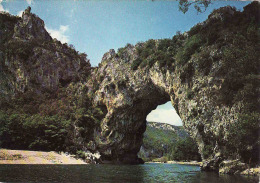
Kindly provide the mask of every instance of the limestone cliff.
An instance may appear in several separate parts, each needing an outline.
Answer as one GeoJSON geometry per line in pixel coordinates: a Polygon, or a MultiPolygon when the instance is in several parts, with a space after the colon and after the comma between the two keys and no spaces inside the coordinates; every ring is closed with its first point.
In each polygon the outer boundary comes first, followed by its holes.
{"type": "Polygon", "coordinates": [[[99,67],[92,71],[91,78],[87,83],[94,105],[102,106],[108,110],[101,122],[100,126],[95,132],[92,143],[101,154],[104,159],[117,160],[124,162],[139,161],[136,155],[142,144],[142,135],[145,130],[147,115],[160,104],[171,101],[183,121],[184,126],[198,143],[200,152],[204,161],[203,170],[218,170],[221,162],[225,159],[240,159],[244,161],[258,161],[258,150],[259,114],[258,107],[259,81],[258,77],[259,59],[257,28],[259,9],[259,3],[255,2],[244,8],[244,12],[239,12],[231,7],[222,8],[213,12],[206,21],[193,27],[189,32],[175,36],[170,40],[153,40],[133,46],[129,44],[117,52],[111,50],[104,55],[99,67]],[[249,136],[255,136],[250,138],[250,142],[245,140],[249,136]],[[256,22],[252,24],[248,22],[256,22]]]}
{"type": "Polygon", "coordinates": [[[67,45],[62,44],[54,38],[54,41],[45,29],[44,22],[34,14],[30,12],[30,7],[24,11],[22,18],[11,16],[7,14],[1,14],[1,48],[0,52],[1,66],[1,94],[5,94],[10,95],[11,93],[24,92],[28,90],[36,89],[39,93],[44,90],[56,91],[60,85],[64,86],[68,84],[72,81],[78,81],[83,75],[87,75],[90,65],[89,60],[87,60],[85,54],[80,54],[67,45]],[[15,77],[8,77],[9,74],[15,77]]]}
{"type": "MultiPolygon", "coordinates": [[[[146,128],[146,116],[159,105],[171,101],[182,120],[185,128],[197,142],[204,162],[203,170],[216,170],[225,165],[221,161],[229,159],[238,159],[247,163],[258,161],[259,145],[259,79],[258,75],[259,63],[259,41],[258,37],[259,21],[259,2],[253,2],[240,12],[231,7],[225,7],[214,11],[205,22],[199,23],[187,33],[175,35],[172,39],[152,40],[134,46],[129,44],[124,48],[119,49],[117,53],[112,49],[104,55],[101,62],[97,68],[91,68],[86,58],[67,46],[51,39],[43,27],[43,22],[28,10],[24,13],[22,19],[13,17],[10,24],[3,23],[6,28],[13,29],[12,34],[7,35],[0,52],[1,62],[1,93],[6,98],[13,96],[18,97],[17,93],[25,94],[28,90],[32,90],[36,93],[44,94],[46,89],[59,92],[52,99],[56,99],[62,104],[68,107],[66,116],[71,122],[67,140],[71,151],[81,150],[101,154],[101,162],[110,161],[116,163],[139,163],[143,161],[136,156],[142,144],[143,134],[146,128]],[[33,49],[19,49],[28,46],[33,49]],[[40,45],[37,39],[41,40],[40,45]],[[63,94],[63,98],[58,94],[63,94]]],[[[58,110],[46,113],[53,116],[58,110]]]]}

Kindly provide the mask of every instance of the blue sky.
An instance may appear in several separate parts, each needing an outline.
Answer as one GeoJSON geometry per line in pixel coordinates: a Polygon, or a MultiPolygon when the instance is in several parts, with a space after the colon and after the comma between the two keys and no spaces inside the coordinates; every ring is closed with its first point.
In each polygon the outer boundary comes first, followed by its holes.
{"type": "MultiPolygon", "coordinates": [[[[91,62],[92,66],[97,66],[105,52],[112,48],[116,50],[121,47],[125,46],[127,43],[136,44],[137,42],[144,41],[151,39],[170,38],[175,35],[176,31],[186,32],[194,25],[207,19],[208,15],[215,9],[228,5],[234,6],[241,11],[243,7],[249,3],[245,1],[214,1],[205,12],[198,14],[192,7],[185,15],[178,10],[178,2],[174,1],[152,1],[132,0],[133,1],[120,0],[107,1],[67,0],[0,0],[0,11],[7,11],[12,14],[17,15],[21,15],[22,11],[30,5],[33,13],[37,14],[40,18],[44,20],[46,28],[50,32],[52,37],[55,37],[64,43],[73,44],[78,51],[86,53],[91,62]]],[[[169,102],[164,106],[158,107],[163,114],[167,110],[173,110],[169,102]]],[[[168,123],[180,125],[181,121],[176,117],[169,117],[164,119],[171,119],[168,123]]],[[[152,117],[157,120],[161,118],[159,113],[152,117]]]]}

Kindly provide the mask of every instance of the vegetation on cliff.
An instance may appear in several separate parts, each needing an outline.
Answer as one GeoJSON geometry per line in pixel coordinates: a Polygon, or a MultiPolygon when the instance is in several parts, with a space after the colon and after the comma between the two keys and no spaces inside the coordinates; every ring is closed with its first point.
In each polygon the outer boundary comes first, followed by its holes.
{"type": "MultiPolygon", "coordinates": [[[[211,91],[207,91],[208,99],[214,101],[214,104],[220,108],[226,107],[230,108],[237,105],[241,108],[234,113],[240,114],[236,117],[236,122],[232,122],[226,127],[226,132],[220,130],[218,135],[212,138],[217,131],[205,134],[205,125],[198,126],[199,132],[202,134],[204,143],[202,153],[204,158],[212,158],[214,147],[225,144],[225,150],[221,150],[221,154],[226,158],[234,159],[238,158],[248,163],[258,163],[259,161],[259,130],[259,93],[259,64],[260,53],[258,49],[260,45],[259,34],[259,11],[260,7],[258,2],[253,2],[245,7],[243,12],[238,11],[233,7],[224,7],[214,11],[209,16],[208,20],[193,27],[187,32],[183,34],[178,33],[172,39],[154,40],[149,40],[143,43],[139,43],[135,46],[136,56],[131,65],[132,71],[145,70],[150,69],[156,62],[162,71],[171,71],[180,74],[181,83],[188,85],[185,91],[179,91],[179,94],[185,93],[187,101],[199,101],[199,94],[200,90],[196,84],[198,82],[202,82],[200,87],[206,90],[210,88],[204,78],[218,79],[211,91]],[[221,87],[217,88],[220,83],[221,87]]],[[[203,112],[194,108],[190,114],[190,118],[196,118],[203,112]]],[[[125,59],[129,45],[124,48],[121,48],[117,54],[120,57],[120,51],[125,53],[121,58],[125,59]]],[[[209,122],[206,125],[214,125],[209,122]]]]}
{"type": "Polygon", "coordinates": [[[140,157],[145,161],[151,161],[164,160],[168,161],[171,160],[186,161],[197,160],[197,161],[201,160],[198,150],[198,147],[194,141],[190,137],[187,133],[182,126],[176,126],[163,123],[147,122],[147,127],[143,139],[143,144],[139,153],[139,157],[140,157]]]}
{"type": "Polygon", "coordinates": [[[30,12],[30,7],[24,13],[22,18],[11,15],[7,13],[0,14],[0,32],[1,36],[0,43],[0,75],[1,79],[0,90],[1,95],[0,106],[0,146],[6,148],[19,149],[42,150],[70,151],[74,153],[82,147],[76,147],[74,142],[75,138],[73,132],[76,124],[82,136],[88,137],[87,133],[92,133],[90,129],[100,121],[94,116],[98,116],[100,112],[99,108],[91,107],[91,103],[89,99],[80,93],[85,90],[81,81],[90,75],[90,66],[89,62],[86,58],[86,54],[77,52],[74,48],[60,42],[50,37],[44,27],[44,22],[35,15],[30,12]],[[81,121],[89,121],[89,123],[84,123],[81,121]]]}

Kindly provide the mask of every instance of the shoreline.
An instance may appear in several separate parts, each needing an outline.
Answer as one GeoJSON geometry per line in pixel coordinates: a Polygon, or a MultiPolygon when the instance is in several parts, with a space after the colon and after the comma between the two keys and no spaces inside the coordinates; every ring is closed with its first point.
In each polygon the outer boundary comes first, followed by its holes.
{"type": "MultiPolygon", "coordinates": [[[[201,166],[202,164],[202,162],[193,161],[189,162],[175,161],[171,161],[161,162],[157,161],[153,162],[154,161],[148,161],[150,162],[145,162],[145,164],[148,163],[146,164],[152,163],[173,164],[187,165],[196,166],[201,166]]],[[[260,176],[260,167],[258,166],[259,167],[249,168],[247,169],[242,171],[239,173],[238,174],[238,175],[247,176],[260,176]]],[[[222,174],[224,173],[219,173],[222,174]]],[[[226,174],[225,172],[224,174],[226,174]]]]}
{"type": "MultiPolygon", "coordinates": [[[[0,165],[3,164],[43,164],[41,165],[48,164],[53,164],[60,165],[58,164],[69,165],[76,165],[89,164],[80,159],[76,159],[75,156],[66,154],[64,153],[59,153],[52,151],[48,152],[40,151],[18,150],[0,149],[0,165]]],[[[203,162],[192,161],[188,162],[178,161],[168,161],[164,162],[154,161],[148,161],[150,162],[145,162],[145,164],[153,163],[178,164],[182,165],[201,166],[203,162]]],[[[260,174],[260,168],[258,165],[258,167],[247,169],[239,173],[238,174],[246,176],[247,175],[259,176],[260,174]]]]}
{"type": "Polygon", "coordinates": [[[170,161],[162,162],[156,161],[152,162],[154,161],[150,161],[148,162],[144,162],[147,163],[163,163],[174,164],[187,165],[198,166],[202,165],[202,162],[192,161],[188,162],[178,161],[170,161]]]}
{"type": "Polygon", "coordinates": [[[88,164],[82,160],[74,158],[73,156],[63,153],[59,154],[59,153],[53,151],[47,152],[39,151],[19,150],[0,149],[0,164],[88,164]]]}

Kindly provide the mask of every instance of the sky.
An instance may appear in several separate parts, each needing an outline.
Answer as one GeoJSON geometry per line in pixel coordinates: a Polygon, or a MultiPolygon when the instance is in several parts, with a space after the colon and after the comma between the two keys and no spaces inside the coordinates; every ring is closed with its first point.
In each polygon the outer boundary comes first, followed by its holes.
{"type": "MultiPolygon", "coordinates": [[[[100,62],[104,53],[111,49],[117,49],[126,45],[127,43],[134,44],[152,39],[172,38],[178,31],[184,32],[189,30],[193,26],[200,22],[203,22],[214,9],[228,5],[234,6],[240,10],[250,2],[246,1],[213,1],[204,13],[197,13],[195,9],[191,7],[188,12],[184,14],[178,10],[178,1],[140,0],[113,0],[109,1],[87,0],[0,0],[0,11],[6,11],[11,14],[21,16],[23,11],[30,5],[33,13],[37,14],[40,18],[44,20],[46,28],[53,38],[56,38],[62,42],[74,45],[76,49],[81,52],[85,52],[90,60],[91,66],[97,66],[100,62]]],[[[181,125],[181,121],[169,102],[162,106],[158,106],[157,110],[152,111],[152,114],[148,114],[147,120],[150,121],[166,122],[170,124],[181,125]]]]}

